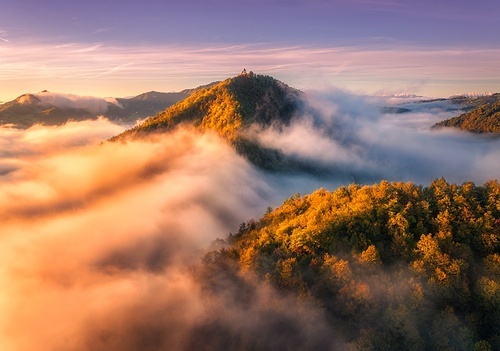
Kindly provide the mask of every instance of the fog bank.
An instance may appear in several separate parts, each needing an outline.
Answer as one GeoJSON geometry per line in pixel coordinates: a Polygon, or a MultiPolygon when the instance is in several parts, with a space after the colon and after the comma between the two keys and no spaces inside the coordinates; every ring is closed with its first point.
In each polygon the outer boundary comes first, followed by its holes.
{"type": "Polygon", "coordinates": [[[471,180],[481,184],[489,179],[498,178],[500,174],[500,163],[496,162],[500,157],[500,139],[489,135],[479,135],[453,129],[430,129],[434,123],[461,114],[459,107],[447,101],[433,101],[425,103],[412,103],[403,105],[409,112],[397,114],[382,114],[380,107],[389,102],[385,100],[354,95],[343,91],[334,91],[327,93],[312,93],[308,95],[307,106],[304,113],[297,116],[290,126],[253,131],[252,136],[266,147],[279,149],[288,155],[317,164],[331,171],[331,176],[348,179],[357,182],[371,183],[384,179],[396,181],[411,181],[421,184],[427,184],[434,179],[444,177],[449,181],[460,183],[471,180]]]}
{"type": "MultiPolygon", "coordinates": [[[[189,266],[197,263],[213,240],[235,230],[245,218],[259,215],[276,194],[254,168],[215,135],[201,135],[191,130],[180,130],[160,140],[135,142],[95,144],[89,141],[114,135],[119,128],[104,121],[68,123],[61,127],[35,127],[24,131],[2,130],[3,139],[16,145],[2,154],[0,164],[9,169],[0,176],[0,285],[0,349],[5,350],[82,350],[92,348],[88,343],[99,335],[110,340],[101,344],[102,349],[141,349],[136,340],[136,348],[128,345],[127,338],[135,338],[131,328],[147,329],[150,323],[156,324],[159,313],[171,318],[173,324],[158,322],[163,334],[172,327],[187,333],[207,308],[197,285],[189,274],[189,266]]],[[[176,341],[181,333],[173,332],[165,339],[175,350],[176,341]]]]}
{"type": "Polygon", "coordinates": [[[25,130],[0,128],[0,337],[0,349],[9,351],[48,350],[178,350],[203,348],[203,337],[218,335],[252,335],[254,346],[263,349],[338,349],[343,343],[342,335],[328,328],[321,308],[313,303],[280,293],[251,275],[230,269],[221,275],[200,270],[200,260],[215,240],[237,230],[241,222],[260,217],[268,206],[276,206],[295,192],[305,193],[322,186],[331,189],[355,180],[374,182],[382,179],[412,181],[423,184],[442,176],[451,182],[475,181],[479,183],[500,176],[500,140],[449,130],[430,130],[428,122],[455,114],[444,106],[435,106],[431,109],[417,108],[405,114],[381,114],[380,107],[386,102],[339,91],[309,95],[309,110],[286,127],[252,131],[253,137],[262,144],[329,170],[320,177],[304,174],[270,174],[258,170],[215,135],[182,128],[171,133],[145,140],[120,143],[100,142],[122,132],[124,127],[115,125],[104,119],[70,123],[57,127],[36,126],[25,130]]]}

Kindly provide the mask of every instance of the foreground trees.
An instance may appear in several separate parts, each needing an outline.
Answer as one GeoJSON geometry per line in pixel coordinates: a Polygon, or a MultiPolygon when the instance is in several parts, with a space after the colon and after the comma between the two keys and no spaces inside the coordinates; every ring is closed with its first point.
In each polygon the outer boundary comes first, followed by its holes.
{"type": "Polygon", "coordinates": [[[281,207],[267,212],[260,220],[242,224],[239,232],[227,238],[227,247],[211,254],[205,265],[214,271],[223,263],[238,270],[240,275],[256,274],[263,283],[270,284],[284,293],[297,296],[298,301],[314,304],[324,311],[330,327],[342,335],[348,348],[354,350],[500,350],[500,183],[492,180],[479,187],[470,181],[461,185],[450,184],[439,178],[426,187],[405,183],[382,182],[371,186],[350,185],[330,192],[322,188],[304,197],[296,195],[286,200],[281,207]]]}

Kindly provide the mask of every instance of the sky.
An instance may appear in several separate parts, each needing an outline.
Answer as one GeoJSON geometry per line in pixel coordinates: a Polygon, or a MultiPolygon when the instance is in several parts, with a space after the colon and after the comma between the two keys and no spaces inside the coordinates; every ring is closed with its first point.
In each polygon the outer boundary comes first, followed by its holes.
{"type": "Polygon", "coordinates": [[[500,23],[497,19],[500,12],[500,3],[495,0],[442,0],[438,1],[424,0],[262,0],[246,1],[240,0],[124,1],[108,0],[68,1],[2,0],[0,15],[0,101],[9,101],[24,93],[35,93],[43,90],[97,97],[126,97],[153,90],[168,92],[190,88],[236,75],[244,68],[258,73],[271,75],[297,88],[307,90],[333,87],[371,94],[415,93],[423,96],[443,97],[466,92],[500,92],[500,23]]]}

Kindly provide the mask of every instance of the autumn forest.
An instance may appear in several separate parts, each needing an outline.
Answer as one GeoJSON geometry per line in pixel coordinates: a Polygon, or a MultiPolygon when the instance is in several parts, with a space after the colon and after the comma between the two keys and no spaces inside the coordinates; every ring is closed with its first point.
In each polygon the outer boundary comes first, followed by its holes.
{"type": "MultiPolygon", "coordinates": [[[[343,335],[350,350],[496,350],[500,345],[500,287],[498,279],[500,272],[500,184],[493,180],[479,187],[470,182],[459,185],[447,183],[444,179],[438,179],[425,188],[411,183],[381,183],[369,186],[350,185],[331,192],[322,188],[307,196],[294,195],[276,209],[270,209],[261,219],[241,224],[239,231],[220,242],[223,247],[206,255],[202,264],[203,279],[211,280],[217,274],[244,276],[249,275],[294,297],[293,303],[303,308],[310,304],[318,307],[324,314],[331,332],[343,335]]],[[[247,340],[244,335],[232,335],[229,331],[225,340],[230,344],[247,340]]],[[[281,344],[282,349],[296,349],[298,340],[292,338],[281,344]]],[[[234,349],[261,349],[256,341],[247,345],[241,344],[234,349]]],[[[314,349],[328,349],[330,344],[318,342],[314,349]]]]}

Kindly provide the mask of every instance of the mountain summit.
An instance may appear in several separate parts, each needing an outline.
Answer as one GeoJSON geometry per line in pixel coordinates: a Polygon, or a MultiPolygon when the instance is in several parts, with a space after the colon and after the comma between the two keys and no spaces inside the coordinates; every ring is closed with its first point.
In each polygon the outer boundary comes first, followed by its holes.
{"type": "Polygon", "coordinates": [[[168,131],[181,124],[190,124],[200,131],[212,130],[229,141],[233,142],[239,139],[243,130],[254,124],[264,127],[275,124],[288,124],[297,109],[301,92],[269,76],[259,75],[244,72],[236,77],[227,79],[219,83],[197,91],[187,98],[177,103],[138,126],[125,132],[113,139],[119,139],[131,137],[139,137],[152,133],[158,133],[168,131]]]}
{"type": "Polygon", "coordinates": [[[283,156],[278,150],[266,149],[257,144],[246,133],[250,127],[258,127],[263,128],[275,125],[288,125],[300,106],[302,93],[271,77],[244,71],[239,75],[195,92],[187,98],[175,104],[157,115],[146,120],[142,124],[123,133],[111,139],[112,141],[139,138],[154,134],[164,133],[172,130],[181,125],[189,125],[202,132],[213,131],[233,145],[238,152],[260,167],[272,169],[281,168],[283,164],[283,156]]]}

